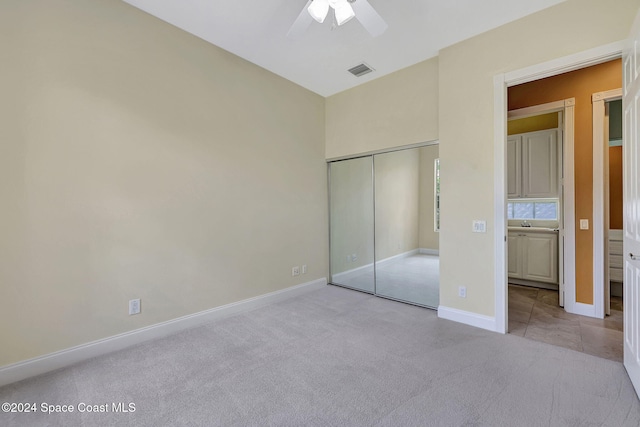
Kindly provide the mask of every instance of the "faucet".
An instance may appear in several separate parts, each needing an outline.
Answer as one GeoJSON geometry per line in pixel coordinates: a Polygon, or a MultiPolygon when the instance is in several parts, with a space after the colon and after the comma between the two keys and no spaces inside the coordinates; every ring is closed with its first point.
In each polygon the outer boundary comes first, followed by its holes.
{"type": "Polygon", "coordinates": [[[523,220],[521,223],[521,226],[524,227],[531,227],[532,225],[527,220],[523,220]]]}

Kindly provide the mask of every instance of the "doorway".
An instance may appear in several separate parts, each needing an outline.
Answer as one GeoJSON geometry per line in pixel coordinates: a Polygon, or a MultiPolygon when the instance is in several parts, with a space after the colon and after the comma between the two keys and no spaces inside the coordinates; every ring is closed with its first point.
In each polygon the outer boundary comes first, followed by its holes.
{"type": "MultiPolygon", "coordinates": [[[[507,123],[507,91],[510,87],[577,70],[621,58],[622,44],[599,47],[571,56],[494,76],[494,156],[496,165],[494,178],[495,184],[495,213],[494,220],[496,227],[494,238],[496,247],[495,266],[496,283],[495,287],[496,307],[495,313],[496,331],[506,333],[508,328],[507,265],[507,245],[505,244],[507,235],[506,210],[507,206],[506,191],[506,145],[507,123]]],[[[575,273],[575,263],[566,261],[564,274],[566,286],[565,293],[565,310],[571,305],[576,313],[594,313],[593,304],[585,304],[576,300],[576,295],[572,293],[571,278],[575,273]]],[[[575,216],[566,215],[565,228],[565,242],[569,242],[576,236],[575,216]]],[[[564,183],[566,188],[571,188],[574,183],[567,180],[572,179],[574,164],[565,162],[564,167],[566,178],[564,183]]],[[[565,158],[573,149],[574,141],[565,134],[565,158]]],[[[566,244],[565,249],[565,259],[576,259],[569,256],[573,245],[566,244]]],[[[565,193],[565,202],[569,204],[570,194],[565,193]]],[[[564,119],[569,122],[569,116],[564,119]]]]}
{"type": "MultiPolygon", "coordinates": [[[[575,96],[574,120],[576,129],[575,140],[565,148],[566,155],[574,151],[575,161],[564,161],[564,186],[560,193],[570,195],[571,189],[575,189],[574,201],[575,213],[565,215],[565,270],[575,269],[575,276],[565,273],[565,310],[559,310],[548,303],[554,299],[544,291],[529,299],[530,321],[525,328],[525,336],[616,360],[622,360],[622,315],[615,319],[593,320],[597,315],[598,297],[605,293],[596,294],[595,279],[603,269],[593,261],[595,252],[592,248],[601,223],[595,212],[595,207],[598,203],[596,182],[591,174],[600,156],[588,142],[593,133],[591,126],[591,96],[594,91],[588,89],[614,87],[620,84],[621,68],[620,60],[613,60],[560,75],[534,81],[509,88],[509,106],[522,107],[532,100],[544,100],[545,96],[575,96]],[[575,180],[573,186],[567,182],[572,176],[575,180]],[[572,246],[576,250],[572,256],[568,253],[572,246]],[[567,224],[572,220],[576,226],[572,227],[567,224]]],[[[508,287],[508,317],[515,313],[510,294],[522,291],[508,287]]],[[[519,313],[514,315],[518,318],[508,323],[511,327],[516,320],[523,320],[519,313]]],[[[524,302],[520,299],[518,309],[522,309],[524,302]]],[[[569,209],[571,204],[567,200],[566,205],[569,209]]]]}
{"type": "Polygon", "coordinates": [[[617,88],[621,83],[621,60],[616,59],[599,64],[509,87],[507,102],[510,110],[521,110],[560,99],[574,99],[573,108],[573,118],[566,117],[565,132],[572,126],[575,130],[575,137],[565,134],[565,159],[563,163],[563,183],[561,193],[564,197],[564,226],[565,234],[558,239],[565,242],[564,257],[564,307],[567,312],[593,317],[597,317],[598,298],[604,293],[597,293],[594,282],[602,268],[594,262],[594,238],[602,224],[595,213],[597,185],[594,181],[593,168],[602,155],[595,153],[592,145],[593,131],[591,125],[592,107],[591,102],[592,94],[600,89],[617,88]]]}
{"type": "Polygon", "coordinates": [[[570,128],[565,131],[564,118],[564,108],[558,109],[560,102],[535,106],[509,112],[507,144],[507,234],[508,257],[507,267],[509,284],[533,287],[558,292],[558,304],[564,307],[564,256],[563,150],[563,135],[574,131],[570,128]]]}

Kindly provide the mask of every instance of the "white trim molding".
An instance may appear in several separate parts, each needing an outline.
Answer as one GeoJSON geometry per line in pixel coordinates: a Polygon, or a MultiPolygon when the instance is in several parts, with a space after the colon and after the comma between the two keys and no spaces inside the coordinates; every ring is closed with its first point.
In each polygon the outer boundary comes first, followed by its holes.
{"type": "Polygon", "coordinates": [[[417,248],[412,250],[395,255],[378,261],[375,261],[375,263],[370,265],[382,266],[396,262],[399,260],[410,257],[416,255],[420,253],[420,250],[421,249],[417,248]]]}
{"type": "Polygon", "coordinates": [[[386,264],[392,263],[402,259],[422,253],[422,249],[415,249],[392,256],[375,262],[366,264],[349,270],[332,275],[331,280],[333,282],[347,282],[366,272],[372,271],[377,266],[382,266],[386,264]]]}
{"type": "Polygon", "coordinates": [[[444,319],[454,321],[494,332],[501,332],[500,327],[496,322],[496,318],[471,312],[448,307],[440,305],[438,308],[438,317],[444,319]]]}
{"type": "Polygon", "coordinates": [[[606,62],[620,58],[626,41],[622,40],[602,46],[542,63],[509,72],[505,74],[505,80],[509,87],[557,75],[606,62]]]}
{"type": "Polygon", "coordinates": [[[438,249],[434,249],[420,248],[419,251],[420,254],[429,255],[439,256],[439,251],[438,249]]]}
{"type": "Polygon", "coordinates": [[[563,252],[563,259],[564,285],[563,289],[564,295],[563,299],[565,311],[575,314],[576,276],[576,271],[575,204],[575,162],[574,158],[575,134],[575,100],[565,107],[564,120],[564,125],[565,133],[563,141],[564,146],[563,165],[564,170],[563,181],[563,197],[562,201],[563,205],[562,226],[564,239],[563,252]],[[571,132],[567,131],[571,128],[571,132]]]}
{"type": "Polygon", "coordinates": [[[494,215],[495,233],[494,237],[495,281],[495,331],[504,334],[508,332],[508,307],[507,288],[508,284],[507,271],[507,178],[506,142],[507,136],[507,94],[505,78],[504,74],[494,76],[494,202],[495,210],[494,215]]]}
{"type": "Polygon", "coordinates": [[[255,309],[270,304],[320,289],[327,285],[326,277],[266,294],[192,314],[113,336],[84,344],[6,366],[0,367],[0,386],[8,384],[74,364],[94,357],[120,350],[150,340],[164,337],[221,318],[255,309]]]}
{"type": "Polygon", "coordinates": [[[371,263],[349,270],[339,273],[334,274],[332,277],[332,281],[339,283],[343,282],[347,282],[364,273],[371,271],[376,266],[380,267],[384,265],[398,261],[405,258],[419,254],[439,256],[439,250],[435,249],[418,248],[402,253],[371,263]]]}
{"type": "Polygon", "coordinates": [[[596,317],[595,314],[595,305],[586,304],[577,302],[575,302],[574,305],[572,313],[584,316],[592,317],[596,317]]]}
{"type": "Polygon", "coordinates": [[[520,119],[547,113],[547,112],[560,111],[564,111],[564,108],[568,105],[575,105],[575,98],[570,99],[557,101],[533,106],[523,108],[514,110],[509,110],[507,113],[508,119],[513,119],[517,118],[520,119]]]}
{"type": "Polygon", "coordinates": [[[374,156],[372,155],[382,154],[416,148],[420,148],[439,144],[439,140],[438,139],[427,141],[399,146],[386,148],[359,153],[334,157],[325,159],[327,163],[363,157],[374,156]]]}
{"type": "Polygon", "coordinates": [[[340,283],[347,282],[354,279],[360,275],[374,270],[374,263],[370,263],[365,265],[358,267],[339,273],[333,274],[331,277],[331,282],[336,283],[340,283]]]}

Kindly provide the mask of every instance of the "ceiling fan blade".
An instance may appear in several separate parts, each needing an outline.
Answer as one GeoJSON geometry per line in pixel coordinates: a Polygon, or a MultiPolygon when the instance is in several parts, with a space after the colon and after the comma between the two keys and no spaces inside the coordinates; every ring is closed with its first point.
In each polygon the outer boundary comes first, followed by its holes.
{"type": "Polygon", "coordinates": [[[384,20],[374,9],[367,0],[355,0],[351,5],[355,12],[355,16],[370,34],[372,37],[376,37],[382,34],[388,28],[388,24],[384,20]]]}
{"type": "Polygon", "coordinates": [[[298,38],[304,33],[311,23],[313,19],[307,10],[313,0],[309,0],[300,13],[289,30],[286,37],[293,40],[298,38]]]}

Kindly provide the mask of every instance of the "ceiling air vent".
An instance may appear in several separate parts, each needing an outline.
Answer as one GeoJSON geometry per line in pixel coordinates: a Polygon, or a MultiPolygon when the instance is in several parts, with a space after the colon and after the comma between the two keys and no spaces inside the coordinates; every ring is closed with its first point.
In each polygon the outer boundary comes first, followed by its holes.
{"type": "Polygon", "coordinates": [[[375,70],[374,69],[364,63],[362,63],[358,65],[349,69],[348,71],[355,76],[359,77],[375,70]]]}

